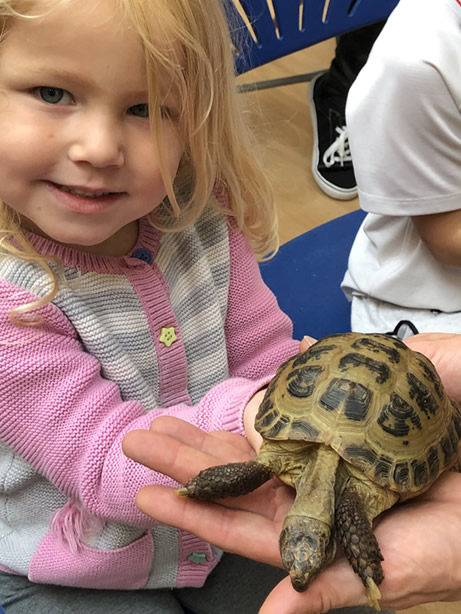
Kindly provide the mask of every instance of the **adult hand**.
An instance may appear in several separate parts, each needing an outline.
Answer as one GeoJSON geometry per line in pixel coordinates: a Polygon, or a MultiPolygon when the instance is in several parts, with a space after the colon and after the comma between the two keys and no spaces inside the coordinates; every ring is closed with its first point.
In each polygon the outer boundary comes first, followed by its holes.
{"type": "MultiPolygon", "coordinates": [[[[383,566],[385,578],[381,586],[383,608],[404,609],[423,602],[461,599],[461,547],[457,538],[461,533],[461,474],[447,471],[427,493],[384,514],[377,526],[375,532],[384,556],[383,566]]],[[[203,502],[176,496],[172,490],[162,486],[147,486],[138,493],[136,501],[141,511],[163,522],[191,532],[225,550],[277,566],[281,565],[278,547],[278,538],[284,518],[293,500],[293,491],[274,479],[254,492],[242,497],[214,502],[203,502]]],[[[244,438],[230,433],[206,433],[181,420],[164,416],[153,421],[150,431],[134,431],[125,436],[124,452],[132,458],[183,483],[203,468],[220,463],[245,460],[254,454],[244,438]]],[[[295,593],[287,577],[272,591],[259,614],[318,614],[333,608],[367,603],[363,585],[340,552],[336,561],[319,575],[304,593],[295,593]]]]}
{"type": "Polygon", "coordinates": [[[461,401],[461,335],[448,333],[422,333],[405,339],[405,343],[412,349],[422,353],[428,357],[433,363],[437,370],[442,380],[448,395],[452,398],[461,401]]]}
{"type": "MultiPolygon", "coordinates": [[[[451,601],[461,599],[461,545],[455,537],[461,529],[461,475],[454,472],[446,472],[427,493],[384,514],[376,526],[375,533],[384,557],[383,566],[385,578],[380,588],[382,594],[381,608],[403,610],[422,603],[437,601],[451,601]]],[[[339,555],[334,563],[319,575],[305,593],[296,593],[290,589],[289,581],[285,579],[272,591],[259,614],[275,614],[280,611],[286,614],[317,614],[333,608],[367,603],[363,587],[343,556],[339,555]]]]}

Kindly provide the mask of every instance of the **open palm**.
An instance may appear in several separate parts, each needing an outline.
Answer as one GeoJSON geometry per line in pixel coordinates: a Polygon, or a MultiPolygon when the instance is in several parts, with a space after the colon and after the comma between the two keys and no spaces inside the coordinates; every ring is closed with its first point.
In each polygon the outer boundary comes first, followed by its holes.
{"type": "MultiPolygon", "coordinates": [[[[160,486],[147,486],[139,491],[136,502],[141,511],[165,523],[189,531],[229,552],[235,553],[273,565],[281,567],[278,540],[283,521],[294,500],[294,491],[275,479],[270,481],[254,492],[242,497],[215,502],[207,502],[177,496],[172,489],[160,486]]],[[[249,460],[255,454],[246,439],[239,435],[226,432],[206,433],[188,423],[172,417],[160,417],[153,422],[149,431],[133,431],[127,434],[123,444],[125,453],[138,462],[167,475],[183,484],[201,470],[212,465],[249,460]]]]}
{"type": "MultiPolygon", "coordinates": [[[[377,524],[375,532],[383,553],[385,579],[381,586],[382,607],[402,609],[424,602],[460,599],[461,595],[461,556],[461,474],[448,472],[426,493],[384,514],[377,524]]],[[[141,510],[163,522],[189,531],[225,550],[281,567],[278,543],[279,535],[284,518],[293,500],[293,491],[276,480],[271,481],[247,496],[216,502],[203,502],[176,496],[172,490],[162,486],[149,486],[138,492],[137,503],[141,510]]],[[[124,444],[125,452],[134,459],[183,483],[205,467],[226,462],[246,460],[253,454],[245,439],[237,435],[226,433],[207,434],[189,424],[173,418],[159,418],[153,422],[150,431],[135,431],[127,435],[124,444]]],[[[261,614],[316,614],[337,607],[366,603],[364,587],[340,552],[335,562],[318,576],[304,593],[294,592],[288,577],[274,589],[261,609],[261,614]]]]}

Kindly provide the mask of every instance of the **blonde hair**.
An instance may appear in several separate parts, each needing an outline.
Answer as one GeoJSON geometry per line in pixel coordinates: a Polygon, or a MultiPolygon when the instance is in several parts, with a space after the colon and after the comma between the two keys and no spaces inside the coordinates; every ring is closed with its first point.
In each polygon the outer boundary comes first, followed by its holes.
{"type": "MultiPolygon", "coordinates": [[[[277,218],[272,190],[259,161],[256,141],[246,123],[241,97],[237,95],[228,23],[221,0],[114,0],[115,6],[122,11],[142,40],[145,52],[151,124],[159,150],[161,170],[168,196],[151,214],[152,224],[163,231],[177,231],[194,222],[211,201],[225,214],[234,217],[237,225],[250,241],[257,256],[261,258],[268,253],[277,249],[277,218]],[[185,149],[176,178],[169,175],[163,146],[161,108],[164,84],[158,83],[160,74],[169,75],[168,89],[179,103],[178,126],[185,149]],[[229,197],[227,204],[209,198],[218,185],[224,187],[229,197]],[[155,45],[159,30],[166,44],[155,45]]],[[[17,219],[5,203],[0,203],[0,247],[3,252],[13,251],[9,246],[13,243],[15,256],[20,250],[23,258],[40,263],[53,278],[53,289],[44,301],[51,300],[57,290],[57,280],[47,263],[48,257],[37,253],[23,235],[17,219]]],[[[27,19],[43,16],[54,7],[77,0],[0,0],[0,37],[7,36],[16,19],[27,19]]]]}

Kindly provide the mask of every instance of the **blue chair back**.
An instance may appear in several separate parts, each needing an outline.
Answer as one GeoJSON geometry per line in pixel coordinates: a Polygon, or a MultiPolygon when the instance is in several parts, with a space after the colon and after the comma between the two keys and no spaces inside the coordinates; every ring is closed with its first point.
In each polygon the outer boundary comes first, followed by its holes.
{"type": "Polygon", "coordinates": [[[282,310],[293,320],[293,337],[300,340],[306,333],[318,339],[329,334],[350,331],[350,305],[340,287],[347,266],[350,249],[359,227],[366,215],[362,210],[356,210],[312,229],[284,244],[272,259],[260,264],[261,273],[264,280],[274,293],[282,310]]]}
{"type": "Polygon", "coordinates": [[[273,60],[310,46],[317,43],[388,17],[397,4],[399,0],[227,0],[232,31],[236,53],[236,69],[239,74],[273,60]]]}

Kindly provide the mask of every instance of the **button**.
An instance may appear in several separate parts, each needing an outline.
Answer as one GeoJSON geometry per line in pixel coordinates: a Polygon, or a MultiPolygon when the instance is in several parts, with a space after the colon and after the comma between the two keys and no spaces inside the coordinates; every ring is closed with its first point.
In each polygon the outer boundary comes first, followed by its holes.
{"type": "Polygon", "coordinates": [[[203,564],[207,562],[206,555],[203,553],[192,553],[187,557],[192,563],[197,564],[203,564]]]}
{"type": "Polygon", "coordinates": [[[141,260],[147,263],[148,264],[152,264],[153,262],[153,256],[151,252],[147,249],[145,248],[137,248],[131,255],[131,257],[141,260]]]}
{"type": "Polygon", "coordinates": [[[170,347],[177,339],[177,336],[176,336],[174,327],[168,327],[170,328],[163,327],[161,330],[161,334],[159,338],[159,341],[165,345],[166,347],[170,347]]]}

